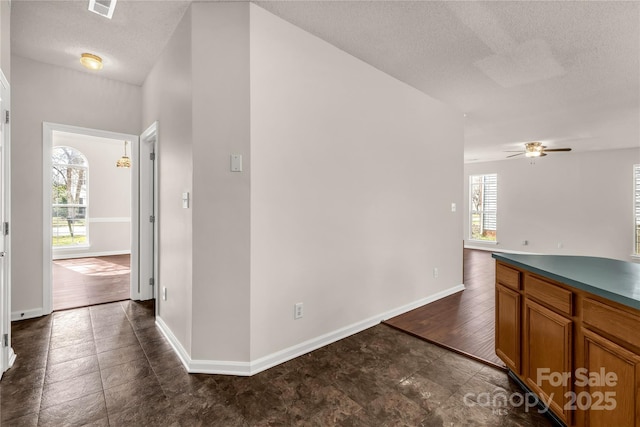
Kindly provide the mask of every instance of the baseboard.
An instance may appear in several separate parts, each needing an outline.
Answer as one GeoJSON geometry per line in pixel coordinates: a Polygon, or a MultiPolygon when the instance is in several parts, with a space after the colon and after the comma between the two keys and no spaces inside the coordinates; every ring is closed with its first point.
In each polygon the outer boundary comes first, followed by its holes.
{"type": "Polygon", "coordinates": [[[11,312],[11,321],[16,321],[29,319],[39,317],[45,315],[43,308],[39,308],[33,309],[23,311],[11,312]]]}
{"type": "Polygon", "coordinates": [[[377,315],[337,330],[309,340],[272,354],[255,360],[251,362],[250,371],[250,376],[270,368],[325,346],[374,326],[388,319],[407,312],[450,295],[464,290],[465,286],[461,284],[413,302],[377,315]]]}
{"type": "Polygon", "coordinates": [[[189,373],[193,373],[250,376],[310,352],[374,326],[388,319],[461,291],[465,289],[464,285],[460,284],[432,295],[371,317],[361,321],[328,333],[255,360],[250,362],[203,360],[192,360],[184,348],[161,318],[156,316],[156,324],[167,339],[189,373]]]}
{"type": "Polygon", "coordinates": [[[190,358],[187,352],[168,326],[165,323],[162,318],[156,315],[156,325],[167,340],[187,370],[188,370],[190,358]]]}
{"type": "Polygon", "coordinates": [[[131,254],[131,250],[121,250],[117,251],[113,251],[91,252],[84,252],[80,251],[72,253],[64,253],[56,254],[54,250],[52,257],[53,260],[65,259],[80,258],[96,257],[107,256],[122,255],[131,254]]]}
{"type": "Polygon", "coordinates": [[[17,357],[17,356],[12,347],[9,347],[8,352],[9,350],[9,355],[7,369],[11,368],[15,362],[17,357]]]}

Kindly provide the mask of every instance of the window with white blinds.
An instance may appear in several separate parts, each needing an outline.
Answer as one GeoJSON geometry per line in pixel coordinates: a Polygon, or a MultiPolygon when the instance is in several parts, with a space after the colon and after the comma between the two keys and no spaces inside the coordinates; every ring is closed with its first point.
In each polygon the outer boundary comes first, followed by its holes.
{"type": "Polygon", "coordinates": [[[471,175],[469,188],[470,196],[470,239],[474,240],[495,242],[497,233],[497,174],[485,174],[483,175],[471,175]]]}
{"type": "Polygon", "coordinates": [[[634,165],[634,228],[634,253],[640,256],[640,165],[634,165]]]}

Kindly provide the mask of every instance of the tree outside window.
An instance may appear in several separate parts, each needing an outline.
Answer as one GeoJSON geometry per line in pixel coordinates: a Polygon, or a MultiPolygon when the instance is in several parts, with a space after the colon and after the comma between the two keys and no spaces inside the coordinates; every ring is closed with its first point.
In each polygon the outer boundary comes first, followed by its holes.
{"type": "Polygon", "coordinates": [[[52,225],[53,247],[60,247],[82,245],[88,244],[87,210],[88,206],[87,193],[88,163],[86,157],[79,151],[71,147],[57,146],[52,148],[52,225]]]}

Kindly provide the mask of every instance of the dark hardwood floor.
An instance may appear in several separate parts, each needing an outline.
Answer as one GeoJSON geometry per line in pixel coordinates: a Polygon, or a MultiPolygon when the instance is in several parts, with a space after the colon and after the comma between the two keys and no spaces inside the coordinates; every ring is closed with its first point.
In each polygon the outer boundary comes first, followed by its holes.
{"type": "Polygon", "coordinates": [[[386,324],[446,348],[503,369],[505,364],[495,355],[495,336],[494,286],[495,279],[494,262],[489,251],[464,249],[464,278],[465,290],[386,321],[386,324]]]}
{"type": "Polygon", "coordinates": [[[61,310],[124,300],[130,298],[130,254],[109,256],[53,260],[53,310],[61,310]]]}

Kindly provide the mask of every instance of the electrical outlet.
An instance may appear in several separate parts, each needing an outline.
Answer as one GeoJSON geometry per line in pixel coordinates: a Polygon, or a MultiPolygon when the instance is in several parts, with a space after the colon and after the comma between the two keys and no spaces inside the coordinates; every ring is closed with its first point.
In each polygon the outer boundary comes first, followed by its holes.
{"type": "Polygon", "coordinates": [[[296,303],[294,306],[294,319],[299,319],[303,317],[303,303],[296,303]]]}
{"type": "Polygon", "coordinates": [[[433,271],[433,276],[434,278],[438,278],[439,273],[438,268],[434,268],[433,271]]]}

